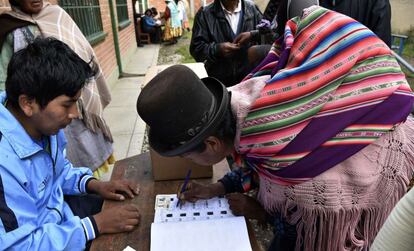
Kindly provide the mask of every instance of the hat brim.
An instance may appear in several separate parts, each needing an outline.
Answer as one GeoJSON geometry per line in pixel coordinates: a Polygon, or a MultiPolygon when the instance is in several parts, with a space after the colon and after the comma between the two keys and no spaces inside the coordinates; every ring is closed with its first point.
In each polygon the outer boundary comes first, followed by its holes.
{"type": "Polygon", "coordinates": [[[170,144],[163,144],[163,140],[157,137],[149,127],[148,135],[149,145],[158,153],[163,156],[170,157],[181,155],[188,152],[192,150],[201,143],[217,129],[219,125],[223,120],[229,105],[229,94],[226,88],[220,81],[212,77],[202,78],[201,80],[214,96],[216,100],[216,109],[215,113],[213,117],[207,125],[195,136],[184,144],[176,147],[172,149],[170,144]]]}

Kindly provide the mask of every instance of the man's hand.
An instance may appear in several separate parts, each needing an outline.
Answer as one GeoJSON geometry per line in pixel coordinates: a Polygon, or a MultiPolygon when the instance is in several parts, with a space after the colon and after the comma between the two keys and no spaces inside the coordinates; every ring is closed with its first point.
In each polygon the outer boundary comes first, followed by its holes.
{"type": "MultiPolygon", "coordinates": [[[[220,182],[215,183],[206,185],[194,182],[189,182],[186,189],[187,190],[182,193],[178,192],[178,197],[182,200],[187,201],[194,202],[200,199],[208,199],[217,196],[224,195],[225,193],[225,189],[222,183],[220,182]]],[[[181,185],[177,191],[181,191],[181,185]]]]}
{"type": "Polygon", "coordinates": [[[268,215],[267,213],[262,206],[256,199],[246,195],[239,193],[234,193],[226,195],[226,196],[231,209],[234,215],[239,216],[244,216],[248,219],[254,219],[259,220],[259,222],[263,223],[265,222],[268,215]]]}
{"type": "Polygon", "coordinates": [[[239,45],[239,47],[241,47],[245,46],[250,42],[251,38],[251,33],[249,32],[243,32],[236,36],[236,37],[233,42],[235,44],[239,45]]]}
{"type": "Polygon", "coordinates": [[[140,220],[140,215],[137,207],[133,205],[129,204],[127,205],[117,206],[106,209],[97,214],[93,216],[97,225],[98,229],[101,234],[108,233],[117,233],[131,231],[139,224],[140,220]]]}
{"type": "Polygon", "coordinates": [[[134,196],[139,194],[139,186],[135,182],[127,180],[119,180],[104,182],[96,180],[93,180],[88,183],[88,190],[97,194],[101,195],[104,199],[119,200],[125,200],[125,195],[129,198],[134,198],[134,196]]]}
{"type": "Polygon", "coordinates": [[[219,44],[219,52],[220,56],[225,57],[230,57],[238,51],[240,50],[240,47],[236,44],[228,42],[224,42],[219,44]]]}

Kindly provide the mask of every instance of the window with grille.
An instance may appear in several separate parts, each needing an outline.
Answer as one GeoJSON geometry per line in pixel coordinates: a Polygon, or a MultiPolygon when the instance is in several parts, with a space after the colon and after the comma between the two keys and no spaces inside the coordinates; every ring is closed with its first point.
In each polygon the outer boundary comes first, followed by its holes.
{"type": "Polygon", "coordinates": [[[130,23],[130,21],[128,15],[128,7],[127,0],[116,0],[116,5],[118,24],[119,28],[121,28],[121,29],[129,25],[130,23]]]}
{"type": "Polygon", "coordinates": [[[92,45],[97,43],[105,38],[106,34],[103,30],[99,0],[59,0],[59,5],[71,16],[85,36],[92,45]]]}

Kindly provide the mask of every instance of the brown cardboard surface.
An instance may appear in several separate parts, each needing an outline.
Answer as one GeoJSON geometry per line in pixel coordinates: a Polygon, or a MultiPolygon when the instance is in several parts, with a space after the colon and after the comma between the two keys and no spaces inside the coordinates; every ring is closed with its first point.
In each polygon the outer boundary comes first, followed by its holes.
{"type": "Polygon", "coordinates": [[[190,178],[211,178],[213,174],[213,170],[212,166],[203,166],[196,164],[190,160],[179,157],[164,157],[155,152],[154,150],[150,149],[150,153],[152,165],[152,170],[154,181],[167,180],[185,179],[188,169],[192,169],[190,178]]]}

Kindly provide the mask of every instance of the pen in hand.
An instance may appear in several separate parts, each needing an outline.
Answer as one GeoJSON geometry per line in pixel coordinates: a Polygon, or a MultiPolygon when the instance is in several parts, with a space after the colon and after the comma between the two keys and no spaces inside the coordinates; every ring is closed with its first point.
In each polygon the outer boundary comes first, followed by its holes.
{"type": "MultiPolygon", "coordinates": [[[[183,186],[181,188],[180,194],[181,194],[185,191],[191,175],[191,171],[193,170],[189,169],[185,178],[185,180],[183,186]]],[[[177,203],[176,207],[178,207],[179,206],[181,201],[179,197],[177,203]]]]}

